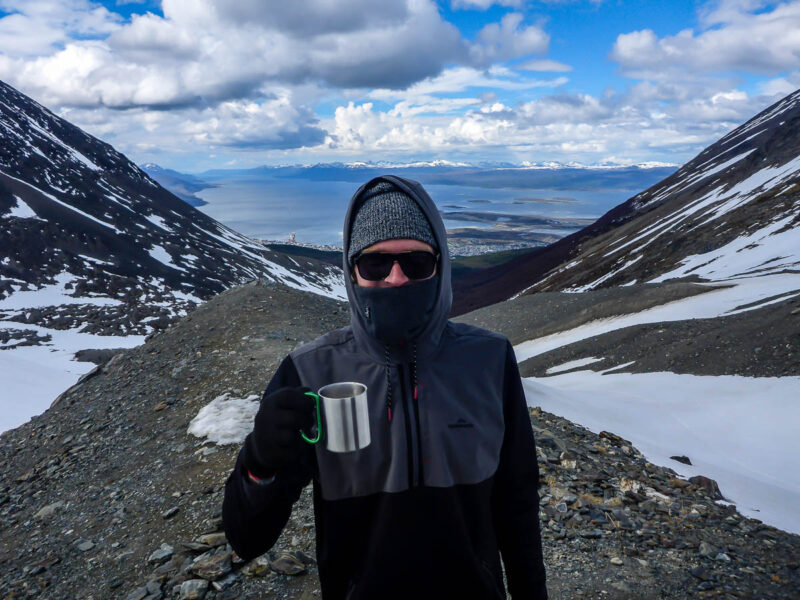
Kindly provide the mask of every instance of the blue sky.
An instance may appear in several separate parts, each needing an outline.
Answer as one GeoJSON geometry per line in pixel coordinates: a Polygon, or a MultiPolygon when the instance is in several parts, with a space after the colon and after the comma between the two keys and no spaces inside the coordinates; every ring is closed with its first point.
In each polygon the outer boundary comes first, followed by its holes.
{"type": "Polygon", "coordinates": [[[800,1],[725,0],[656,2],[609,0],[557,0],[527,3],[523,0],[343,0],[339,1],[187,0],[93,2],[89,0],[0,0],[0,78],[140,162],[153,162],[188,172],[214,168],[337,161],[421,161],[613,164],[655,162],[682,163],[733,128],[800,86],[800,1]]]}

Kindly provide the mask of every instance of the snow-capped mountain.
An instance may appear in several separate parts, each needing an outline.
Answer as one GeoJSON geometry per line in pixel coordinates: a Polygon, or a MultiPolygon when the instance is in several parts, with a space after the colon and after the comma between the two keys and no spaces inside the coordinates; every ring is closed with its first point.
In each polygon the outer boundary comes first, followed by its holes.
{"type": "Polygon", "coordinates": [[[137,345],[148,333],[171,322],[194,305],[234,285],[258,278],[337,298],[345,298],[340,269],[308,259],[294,258],[272,251],[213,220],[170,193],[111,146],[95,138],[0,81],[0,334],[0,379],[16,378],[21,386],[32,385],[33,364],[53,366],[56,355],[64,359],[47,380],[43,393],[51,399],[81,372],[89,368],[70,361],[77,350],[137,345]],[[29,353],[39,346],[49,354],[29,353]]]}
{"type": "Polygon", "coordinates": [[[591,226],[556,243],[531,259],[530,265],[535,265],[533,290],[567,290],[579,291],[638,282],[657,282],[673,278],[690,277],[711,281],[797,271],[800,265],[800,101],[800,90],[781,100],[710,146],[668,178],[616,207],[591,226]]]}
{"type": "Polygon", "coordinates": [[[0,149],[0,218],[3,226],[0,254],[0,299],[5,300],[17,293],[68,279],[72,282],[70,297],[96,297],[101,295],[117,301],[145,303],[147,298],[206,298],[244,280],[261,277],[337,296],[338,273],[311,263],[301,268],[294,260],[264,249],[261,245],[225,227],[172,195],[116,150],[65,121],[7,85],[0,82],[0,122],[2,142],[0,149]]]}

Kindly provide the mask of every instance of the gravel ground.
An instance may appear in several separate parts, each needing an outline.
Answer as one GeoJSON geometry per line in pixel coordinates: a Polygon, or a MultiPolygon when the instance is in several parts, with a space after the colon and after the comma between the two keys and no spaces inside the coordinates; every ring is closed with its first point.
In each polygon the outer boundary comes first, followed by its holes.
{"type": "MultiPolygon", "coordinates": [[[[282,287],[253,284],[224,292],[142,346],[115,356],[66,393],[44,414],[0,437],[0,598],[95,599],[153,600],[192,597],[193,589],[206,589],[208,599],[319,598],[310,490],[306,490],[271,555],[243,564],[220,535],[222,490],[239,447],[217,447],[186,433],[189,422],[210,400],[224,393],[243,398],[262,391],[282,357],[296,346],[348,321],[347,305],[282,287]]],[[[531,415],[537,438],[541,478],[543,540],[552,598],[800,598],[800,538],[774,529],[717,504],[713,481],[679,481],[671,471],[648,464],[630,444],[609,433],[597,435],[553,415],[534,410],[531,415]]],[[[620,298],[605,289],[602,295],[538,295],[525,300],[517,316],[499,306],[495,328],[517,340],[537,329],[565,327],[604,311],[620,310],[620,298]]],[[[698,293],[696,286],[665,286],[636,300],[634,290],[626,288],[626,307],[656,303],[671,295],[698,293]]],[[[486,312],[466,318],[491,318],[486,312]]]]}

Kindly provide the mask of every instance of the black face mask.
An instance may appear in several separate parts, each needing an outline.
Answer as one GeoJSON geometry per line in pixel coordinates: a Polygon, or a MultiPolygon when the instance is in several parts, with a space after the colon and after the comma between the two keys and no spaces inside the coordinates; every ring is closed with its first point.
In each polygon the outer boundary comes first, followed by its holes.
{"type": "Polygon", "coordinates": [[[385,344],[397,345],[414,340],[422,332],[429,320],[436,301],[439,276],[435,275],[429,279],[417,283],[388,288],[370,288],[354,285],[353,290],[358,301],[367,333],[385,344]]]}

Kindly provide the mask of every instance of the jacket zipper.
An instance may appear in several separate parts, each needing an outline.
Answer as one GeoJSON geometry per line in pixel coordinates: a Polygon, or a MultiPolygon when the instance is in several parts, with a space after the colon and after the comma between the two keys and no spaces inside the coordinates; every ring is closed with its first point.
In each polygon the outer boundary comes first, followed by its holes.
{"type": "Polygon", "coordinates": [[[407,448],[409,480],[409,488],[421,485],[424,481],[424,475],[422,455],[421,429],[420,422],[418,394],[416,389],[412,389],[410,393],[406,390],[411,387],[411,383],[406,381],[405,370],[402,365],[398,365],[402,399],[406,420],[407,448]]]}
{"type": "Polygon", "coordinates": [[[407,446],[407,460],[408,482],[409,489],[415,487],[414,448],[412,426],[412,419],[405,382],[405,374],[402,364],[398,364],[398,372],[400,384],[400,389],[403,407],[407,446]]]}
{"type": "Polygon", "coordinates": [[[413,387],[413,401],[415,417],[417,437],[417,455],[418,467],[417,471],[418,477],[418,485],[424,485],[423,453],[422,452],[422,447],[420,419],[420,414],[418,398],[418,390],[416,386],[413,387]]]}

